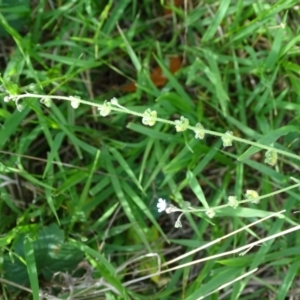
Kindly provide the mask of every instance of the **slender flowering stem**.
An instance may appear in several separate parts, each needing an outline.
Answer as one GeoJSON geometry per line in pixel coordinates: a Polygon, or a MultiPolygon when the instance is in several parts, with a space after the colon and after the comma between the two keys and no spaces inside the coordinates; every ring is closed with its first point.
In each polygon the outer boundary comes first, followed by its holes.
{"type": "Polygon", "coordinates": [[[239,204],[250,203],[258,203],[262,199],[270,197],[300,186],[300,182],[293,185],[262,196],[258,196],[258,195],[255,191],[249,190],[246,193],[247,199],[241,200],[234,199],[234,203],[231,195],[229,198],[229,202],[223,205],[222,205],[207,209],[208,208],[195,208],[191,206],[186,207],[185,209],[181,209],[171,204],[167,204],[166,200],[160,198],[157,205],[159,213],[160,212],[164,211],[169,214],[176,212],[181,212],[175,224],[175,228],[182,227],[180,220],[183,214],[188,213],[195,213],[199,212],[204,213],[210,218],[214,217],[216,211],[228,207],[236,208],[239,204]],[[253,196],[254,194],[254,198],[249,196],[249,194],[253,196]]]}
{"type": "MultiPolygon", "coordinates": [[[[233,135],[231,137],[232,140],[253,146],[263,149],[275,152],[284,156],[293,158],[300,161],[300,156],[296,155],[295,154],[278,149],[245,139],[237,137],[233,135]]],[[[45,99],[47,98],[68,101],[74,101],[74,96],[69,97],[67,96],[43,95],[28,93],[17,95],[12,95],[6,96],[6,101],[9,99],[16,99],[16,101],[23,98],[41,98],[45,99]]],[[[113,104],[110,110],[122,113],[131,114],[143,118],[145,113],[140,113],[121,106],[118,104],[116,108],[113,104]]],[[[201,131],[205,134],[221,137],[227,137],[228,134],[204,129],[201,131]]],[[[178,125],[178,122],[164,119],[157,117],[154,120],[162,123],[169,124],[174,126],[178,125]]],[[[80,99],[80,103],[81,103],[101,109],[103,105],[80,99]]],[[[195,126],[187,125],[186,128],[191,130],[194,132],[198,132],[196,131],[200,129],[195,126]]]]}

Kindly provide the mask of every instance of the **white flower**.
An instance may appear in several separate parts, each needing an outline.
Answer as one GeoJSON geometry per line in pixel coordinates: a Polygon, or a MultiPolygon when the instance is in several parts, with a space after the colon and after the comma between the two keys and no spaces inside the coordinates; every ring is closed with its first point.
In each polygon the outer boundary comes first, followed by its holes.
{"type": "Polygon", "coordinates": [[[5,96],[4,98],[4,102],[9,102],[10,101],[10,97],[9,96],[5,96]]]}
{"type": "Polygon", "coordinates": [[[162,212],[166,210],[167,206],[167,204],[166,200],[165,200],[161,198],[159,200],[158,198],[157,209],[158,207],[158,212],[162,212]]]}

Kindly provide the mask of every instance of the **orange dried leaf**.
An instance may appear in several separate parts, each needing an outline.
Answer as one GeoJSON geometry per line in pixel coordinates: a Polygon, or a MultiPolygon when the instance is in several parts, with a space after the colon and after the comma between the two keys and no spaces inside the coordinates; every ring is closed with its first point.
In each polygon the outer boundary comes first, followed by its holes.
{"type": "Polygon", "coordinates": [[[181,68],[182,64],[181,58],[179,56],[175,56],[170,58],[170,63],[169,68],[172,74],[173,72],[173,74],[181,68]]]}
{"type": "MultiPolygon", "coordinates": [[[[161,67],[157,67],[152,70],[150,77],[155,86],[160,87],[165,85],[167,81],[167,79],[163,73],[161,67]]],[[[170,72],[174,74],[177,71],[181,68],[182,64],[181,58],[179,56],[175,56],[170,58],[169,67],[170,72]]],[[[118,89],[124,92],[132,92],[136,91],[136,84],[134,83],[129,83],[122,86],[118,89]]]]}
{"type": "Polygon", "coordinates": [[[125,92],[132,92],[136,91],[136,84],[134,83],[129,83],[124,85],[120,87],[119,86],[119,90],[125,92]]]}

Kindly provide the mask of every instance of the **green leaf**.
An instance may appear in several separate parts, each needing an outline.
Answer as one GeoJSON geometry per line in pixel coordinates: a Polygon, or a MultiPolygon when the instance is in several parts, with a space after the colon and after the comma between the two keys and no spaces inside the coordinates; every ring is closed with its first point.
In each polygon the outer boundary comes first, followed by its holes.
{"type": "Polygon", "coordinates": [[[299,274],[299,260],[297,259],[290,265],[289,265],[287,269],[284,277],[282,282],[277,291],[277,296],[276,296],[278,300],[284,300],[288,298],[289,296],[290,289],[293,284],[295,279],[299,274]]]}
{"type": "Polygon", "coordinates": [[[202,38],[202,43],[204,43],[208,42],[212,39],[225,16],[226,16],[227,11],[231,1],[229,0],[224,0],[219,2],[219,8],[216,14],[211,18],[209,19],[212,21],[210,25],[206,31],[202,38]]]}
{"type": "Polygon", "coordinates": [[[44,179],[47,174],[51,165],[53,164],[53,161],[57,154],[63,140],[65,136],[66,135],[62,132],[59,132],[55,137],[52,145],[51,146],[51,150],[49,154],[48,153],[47,163],[45,168],[44,170],[43,177],[44,179]]]}
{"type": "Polygon", "coordinates": [[[167,92],[169,93],[164,93],[157,98],[156,101],[158,102],[162,102],[164,101],[173,105],[179,110],[186,113],[190,113],[193,111],[193,107],[188,103],[190,102],[185,101],[182,97],[177,94],[173,92],[167,92]]]}
{"type": "Polygon", "coordinates": [[[11,95],[18,95],[19,93],[19,89],[18,85],[10,81],[3,80],[2,82],[6,91],[11,95]]]}
{"type": "Polygon", "coordinates": [[[186,175],[188,183],[190,187],[203,206],[204,208],[209,209],[210,207],[206,200],[206,198],[202,189],[198,181],[193,173],[189,170],[188,170],[186,175]]]}
{"type": "Polygon", "coordinates": [[[131,223],[135,225],[134,228],[137,234],[143,242],[146,248],[150,251],[150,247],[141,227],[140,226],[138,221],[135,216],[127,198],[124,193],[122,184],[121,183],[114,167],[113,166],[112,161],[110,156],[107,151],[107,153],[105,153],[106,161],[105,160],[107,170],[110,175],[112,175],[110,179],[116,195],[126,215],[131,222],[131,223]]]}
{"type": "Polygon", "coordinates": [[[26,263],[27,270],[29,277],[31,289],[32,290],[33,300],[38,300],[40,299],[39,294],[39,285],[37,268],[35,258],[33,244],[33,240],[28,236],[26,236],[24,240],[24,251],[26,263]]]}
{"type": "Polygon", "coordinates": [[[199,287],[185,298],[187,300],[192,300],[199,299],[200,297],[205,295],[223,285],[233,280],[237,277],[244,273],[244,268],[240,267],[226,267],[228,266],[220,268],[214,270],[214,276],[206,282],[201,284],[199,287]]]}
{"type": "Polygon", "coordinates": [[[144,194],[145,194],[145,192],[144,190],[130,166],[122,156],[116,149],[112,148],[109,148],[110,151],[114,157],[118,162],[122,168],[127,174],[132,181],[140,191],[144,194]]]}
{"type": "Polygon", "coordinates": [[[193,107],[194,109],[195,105],[190,96],[185,90],[176,78],[160,59],[155,54],[154,56],[159,66],[162,70],[164,75],[166,76],[168,80],[170,85],[175,89],[178,94],[182,99],[182,101],[186,102],[189,106],[190,105],[192,109],[193,107]]]}

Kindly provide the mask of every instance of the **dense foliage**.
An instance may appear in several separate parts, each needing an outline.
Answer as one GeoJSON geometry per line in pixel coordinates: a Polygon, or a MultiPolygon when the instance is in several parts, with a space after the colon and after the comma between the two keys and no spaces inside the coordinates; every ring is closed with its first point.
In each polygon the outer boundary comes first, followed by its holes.
{"type": "Polygon", "coordinates": [[[23,1],[0,1],[1,74],[0,145],[0,262],[1,299],[203,299],[299,299],[300,246],[299,219],[299,179],[300,85],[299,77],[300,5],[296,0],[262,1],[199,1],[105,0],[23,1]]]}

